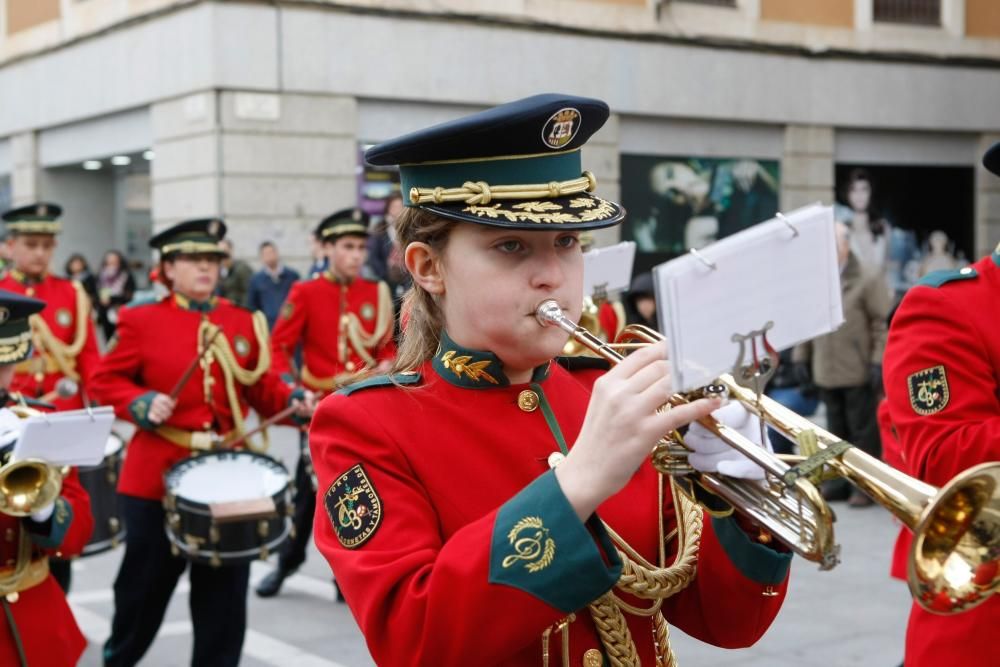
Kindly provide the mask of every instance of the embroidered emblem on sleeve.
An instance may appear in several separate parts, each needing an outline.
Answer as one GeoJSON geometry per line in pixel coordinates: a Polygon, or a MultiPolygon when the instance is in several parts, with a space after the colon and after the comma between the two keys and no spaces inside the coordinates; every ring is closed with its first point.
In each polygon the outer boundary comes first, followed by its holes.
{"type": "Polygon", "coordinates": [[[950,394],[944,365],[940,365],[919,371],[910,375],[907,381],[911,406],[918,415],[931,415],[941,411],[948,405],[950,394]]]}
{"type": "Polygon", "coordinates": [[[352,549],[358,548],[372,536],[382,521],[382,510],[381,501],[362,466],[357,464],[344,473],[332,483],[325,495],[325,507],[338,540],[345,548],[352,549]]]}
{"type": "Polygon", "coordinates": [[[549,535],[549,530],[545,528],[542,519],[533,516],[523,518],[516,523],[508,534],[508,540],[515,552],[505,557],[501,563],[503,568],[510,568],[522,561],[526,571],[533,573],[543,570],[550,565],[554,558],[556,547],[555,542],[549,535]]]}

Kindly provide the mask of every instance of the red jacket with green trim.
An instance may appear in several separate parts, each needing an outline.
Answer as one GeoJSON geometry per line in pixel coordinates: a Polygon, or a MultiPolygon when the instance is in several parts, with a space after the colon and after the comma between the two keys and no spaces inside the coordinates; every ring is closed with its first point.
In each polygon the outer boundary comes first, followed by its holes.
{"type": "MultiPolygon", "coordinates": [[[[43,300],[47,303],[40,315],[55,337],[67,345],[72,345],[78,326],[77,313],[79,297],[87,300],[87,313],[91,313],[91,306],[81,287],[70,280],[47,274],[39,281],[32,283],[20,272],[12,269],[0,279],[1,289],[43,300]]],[[[72,410],[84,407],[83,395],[90,392],[89,380],[99,361],[100,354],[98,349],[93,321],[88,318],[85,326],[86,336],[83,346],[75,360],[75,370],[80,376],[78,394],[67,398],[47,397],[47,401],[55,406],[57,410],[72,410]]],[[[38,373],[36,368],[46,369],[46,365],[36,347],[31,358],[20,363],[10,387],[10,391],[22,393],[26,396],[37,398],[55,391],[57,382],[65,375],[56,369],[38,373]]]]}
{"type": "MultiPolygon", "coordinates": [[[[995,253],[964,269],[931,273],[907,293],[893,317],[884,358],[883,377],[892,423],[899,437],[908,473],[939,487],[963,471],[980,463],[1000,461],[1000,328],[996,304],[1000,303],[1000,246],[995,253]]],[[[1000,596],[996,595],[971,611],[949,616],[931,614],[914,603],[907,631],[905,662],[908,667],[927,667],[933,665],[983,664],[985,657],[996,653],[993,633],[1000,623],[1000,596]]]]}
{"type": "MultiPolygon", "coordinates": [[[[259,342],[250,311],[217,297],[204,304],[193,303],[174,293],[161,300],[121,309],[116,343],[103,358],[92,379],[93,392],[100,403],[114,406],[117,415],[140,426],[130,442],[118,485],[118,493],[159,501],[164,495],[163,474],[174,464],[192,455],[192,451],[160,436],[147,418],[148,407],[156,393],[169,394],[198,353],[199,331],[203,318],[220,327],[239,366],[247,370],[256,370],[263,345],[266,352],[269,347],[264,323],[263,339],[259,342]]],[[[210,384],[207,390],[204,365],[200,363],[180,392],[175,410],[164,425],[189,432],[210,432],[223,436],[235,428],[234,412],[227,395],[225,376],[219,363],[215,361],[210,364],[210,384]]],[[[269,368],[255,384],[245,386],[234,380],[241,418],[245,418],[251,406],[266,417],[279,412],[289,404],[293,391],[269,368]]]]}
{"type": "MultiPolygon", "coordinates": [[[[4,614],[0,613],[0,665],[21,665],[17,646],[18,637],[29,665],[76,665],[86,646],[86,640],[79,629],[61,588],[52,576],[48,575],[42,582],[7,599],[12,617],[14,628],[4,614]]],[[[90,537],[93,527],[89,497],[80,484],[75,468],[63,481],[62,489],[51,518],[40,525],[27,518],[21,519],[0,513],[0,562],[7,568],[12,567],[17,556],[19,527],[23,525],[25,538],[33,541],[33,557],[56,556],[67,558],[79,555],[90,537]]]]}
{"type": "Polygon", "coordinates": [[[387,284],[358,278],[348,284],[339,283],[327,272],[313,279],[293,285],[271,334],[274,369],[281,375],[292,380],[292,361],[298,344],[302,345],[301,383],[309,389],[319,391],[330,390],[333,378],[360,372],[367,365],[371,366],[394,357],[396,348],[393,339],[393,305],[387,284]],[[371,364],[362,356],[362,352],[375,362],[371,364]]]}
{"type": "MultiPolygon", "coordinates": [[[[446,338],[438,355],[417,374],[394,376],[399,388],[385,378],[370,379],[323,400],[310,429],[310,443],[319,484],[315,529],[317,545],[328,561],[378,665],[542,665],[542,633],[575,611],[569,630],[570,665],[599,656],[602,645],[586,605],[610,589],[620,575],[621,563],[598,522],[580,523],[549,469],[548,456],[560,449],[545,416],[549,408],[567,444],[576,441],[598,370],[568,370],[554,363],[538,369],[533,385],[508,385],[494,355],[452,349],[446,338]]],[[[790,557],[750,540],[732,519],[705,519],[697,576],[685,590],[663,602],[666,620],[699,639],[724,648],[753,645],[769,626],[783,601],[790,557]]],[[[663,507],[658,505],[657,473],[644,464],[627,487],[600,506],[598,515],[651,563],[657,561],[658,517],[664,515],[666,535],[676,526],[669,490],[663,507]]],[[[643,664],[655,665],[652,619],[625,614],[643,664]]],[[[549,648],[552,665],[560,664],[561,634],[553,630],[549,648]]],[[[623,595],[631,603],[646,609],[651,603],[623,595]]]]}

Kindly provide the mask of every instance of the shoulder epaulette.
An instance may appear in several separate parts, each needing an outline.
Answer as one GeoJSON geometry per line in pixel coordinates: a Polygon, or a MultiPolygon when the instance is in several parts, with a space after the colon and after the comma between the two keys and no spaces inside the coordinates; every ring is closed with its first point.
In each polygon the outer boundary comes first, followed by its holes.
{"type": "Polygon", "coordinates": [[[138,297],[129,302],[125,307],[132,308],[159,303],[163,300],[163,296],[150,295],[138,297]]]}
{"type": "Polygon", "coordinates": [[[407,386],[416,384],[420,382],[422,378],[420,372],[405,372],[389,375],[377,375],[346,386],[335,393],[348,396],[357,391],[370,388],[397,385],[407,386]]]}
{"type": "Polygon", "coordinates": [[[954,281],[974,279],[978,277],[977,271],[971,267],[965,267],[960,269],[942,270],[934,271],[927,274],[918,281],[917,285],[933,287],[937,288],[954,281]]]}
{"type": "Polygon", "coordinates": [[[558,356],[555,360],[558,364],[570,372],[580,370],[609,370],[611,367],[611,363],[605,359],[597,357],[587,356],[558,356]]]}

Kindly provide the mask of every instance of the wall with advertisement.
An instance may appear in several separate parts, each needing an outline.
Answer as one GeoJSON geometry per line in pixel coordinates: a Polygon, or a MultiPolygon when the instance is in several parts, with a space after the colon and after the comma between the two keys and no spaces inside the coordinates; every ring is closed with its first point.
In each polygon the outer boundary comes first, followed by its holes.
{"type": "Polygon", "coordinates": [[[626,154],[621,156],[621,182],[622,202],[629,213],[622,229],[622,239],[635,241],[637,245],[636,273],[642,272],[663,261],[771,218],[778,210],[780,186],[780,166],[777,160],[734,157],[657,156],[626,154]]]}

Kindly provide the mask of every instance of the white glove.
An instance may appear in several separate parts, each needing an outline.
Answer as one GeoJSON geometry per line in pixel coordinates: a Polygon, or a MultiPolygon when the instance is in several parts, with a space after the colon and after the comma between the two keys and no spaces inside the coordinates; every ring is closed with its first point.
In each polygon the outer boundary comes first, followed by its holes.
{"type": "Polygon", "coordinates": [[[51,517],[54,511],[55,503],[53,502],[30,514],[30,519],[37,523],[43,523],[51,517]]]}
{"type": "MultiPolygon", "coordinates": [[[[701,472],[716,472],[731,477],[746,479],[764,480],[764,471],[759,465],[694,421],[684,437],[684,444],[693,451],[688,456],[688,463],[695,469],[701,472]]],[[[739,402],[733,401],[711,414],[716,420],[737,431],[746,438],[755,443],[760,442],[760,419],[749,411],[739,402]]],[[[769,439],[765,431],[763,447],[768,451],[774,452],[769,439]]]]}

